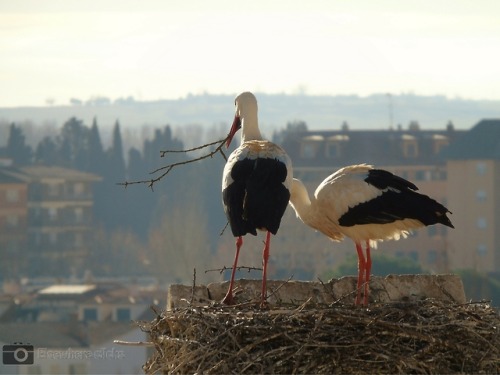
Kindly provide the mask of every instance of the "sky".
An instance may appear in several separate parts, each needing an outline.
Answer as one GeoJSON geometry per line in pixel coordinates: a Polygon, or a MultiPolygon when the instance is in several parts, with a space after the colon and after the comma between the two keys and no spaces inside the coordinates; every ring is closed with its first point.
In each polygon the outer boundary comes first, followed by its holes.
{"type": "Polygon", "coordinates": [[[113,100],[131,96],[138,100],[176,99],[193,93],[234,94],[248,90],[256,92],[320,95],[368,95],[376,93],[431,95],[443,95],[452,98],[500,100],[500,2],[495,0],[397,0],[336,0],[280,1],[262,0],[242,1],[102,0],[0,0],[0,107],[67,105],[73,97],[83,101],[97,97],[107,97],[113,100]]]}

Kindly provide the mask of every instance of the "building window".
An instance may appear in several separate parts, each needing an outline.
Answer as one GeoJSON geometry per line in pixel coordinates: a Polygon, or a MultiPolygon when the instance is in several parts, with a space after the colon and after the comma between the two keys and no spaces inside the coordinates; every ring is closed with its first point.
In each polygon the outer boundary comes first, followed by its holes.
{"type": "Polygon", "coordinates": [[[56,232],[50,232],[49,235],[49,242],[52,246],[53,245],[57,244],[58,236],[56,232]]]}
{"type": "Polygon", "coordinates": [[[127,322],[131,321],[131,313],[130,308],[117,308],[116,311],[116,317],[117,321],[123,322],[127,322]]]}
{"type": "Polygon", "coordinates": [[[83,311],[83,320],[86,321],[97,321],[98,319],[97,308],[84,308],[83,311]]]}
{"type": "Polygon", "coordinates": [[[19,191],[17,190],[7,190],[6,193],[6,198],[7,202],[11,203],[15,203],[19,201],[19,191]]]}
{"type": "Polygon", "coordinates": [[[483,190],[478,190],[476,193],[476,199],[478,202],[482,202],[486,201],[486,192],[483,190]]]}
{"type": "Polygon", "coordinates": [[[477,254],[481,256],[485,256],[487,253],[487,249],[486,245],[482,244],[479,244],[477,247],[477,254]]]}
{"type": "Polygon", "coordinates": [[[418,181],[430,181],[432,177],[432,175],[431,171],[421,170],[417,170],[415,173],[415,179],[418,181]]]}
{"type": "Polygon", "coordinates": [[[49,208],[48,209],[48,213],[49,219],[52,223],[53,222],[57,220],[57,208],[51,207],[49,208]]]}
{"type": "Polygon", "coordinates": [[[74,209],[75,221],[77,223],[83,223],[83,208],[81,207],[77,207],[74,209]]]}
{"type": "Polygon", "coordinates": [[[328,143],[326,147],[326,157],[329,158],[338,158],[341,154],[340,144],[336,142],[331,142],[333,143],[328,143]]]}
{"type": "Polygon", "coordinates": [[[38,365],[28,365],[30,366],[25,366],[27,367],[27,371],[26,373],[30,375],[38,375],[42,374],[42,370],[40,366],[38,365]]]}
{"type": "Polygon", "coordinates": [[[42,234],[39,232],[35,232],[33,236],[33,241],[36,246],[40,246],[42,242],[42,234]]]}
{"type": "Polygon", "coordinates": [[[16,215],[9,215],[6,217],[6,221],[7,227],[12,228],[14,228],[18,226],[19,224],[19,217],[16,215]]]}
{"type": "Polygon", "coordinates": [[[303,143],[301,149],[301,154],[302,158],[309,159],[311,159],[315,157],[316,153],[316,145],[311,143],[303,143]]]}
{"type": "Polygon", "coordinates": [[[73,363],[69,365],[68,369],[69,371],[67,372],[71,375],[84,374],[88,373],[88,370],[85,363],[73,363]]]}
{"type": "Polygon", "coordinates": [[[486,229],[487,225],[487,221],[486,218],[481,217],[477,219],[477,228],[482,229],[486,229]]]}
{"type": "Polygon", "coordinates": [[[418,145],[416,141],[406,141],[405,143],[404,141],[403,148],[404,156],[407,158],[414,158],[418,157],[418,145]]]}
{"type": "Polygon", "coordinates": [[[81,233],[75,233],[74,236],[74,243],[75,247],[79,247],[83,246],[83,234],[81,233]]]}
{"type": "Polygon", "coordinates": [[[84,194],[85,190],[84,183],[80,182],[78,182],[73,185],[74,196],[81,196],[84,194]]]}
{"type": "Polygon", "coordinates": [[[59,194],[59,185],[57,184],[49,184],[48,187],[48,195],[52,197],[60,195],[59,194]]]}
{"type": "Polygon", "coordinates": [[[485,175],[487,171],[487,169],[486,164],[482,162],[478,162],[476,166],[476,171],[477,175],[485,175]]]}

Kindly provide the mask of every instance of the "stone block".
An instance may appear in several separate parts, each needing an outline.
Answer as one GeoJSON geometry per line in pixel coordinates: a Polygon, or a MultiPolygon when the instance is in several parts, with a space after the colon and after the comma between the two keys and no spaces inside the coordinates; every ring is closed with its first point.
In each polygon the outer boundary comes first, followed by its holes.
{"type": "MultiPolygon", "coordinates": [[[[373,276],[370,281],[370,303],[377,302],[388,303],[431,298],[462,303],[466,301],[463,285],[459,276],[450,274],[444,275],[389,275],[385,277],[373,276]]],[[[352,276],[348,276],[322,283],[318,281],[268,280],[268,301],[270,305],[288,304],[299,305],[307,301],[322,304],[329,304],[336,302],[349,303],[353,302],[356,294],[357,278],[352,276]]],[[[216,283],[212,283],[206,286],[202,285],[196,286],[193,293],[192,286],[174,284],[170,286],[167,304],[167,311],[177,307],[184,307],[190,304],[198,306],[221,301],[228,289],[228,281],[216,283]]],[[[234,295],[238,303],[243,303],[249,301],[259,301],[261,289],[261,280],[254,280],[240,279],[235,281],[234,295]]]]}

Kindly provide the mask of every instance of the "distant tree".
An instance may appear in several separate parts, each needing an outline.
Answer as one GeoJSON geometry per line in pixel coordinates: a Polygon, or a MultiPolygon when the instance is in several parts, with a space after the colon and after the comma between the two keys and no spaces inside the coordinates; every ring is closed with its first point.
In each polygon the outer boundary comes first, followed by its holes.
{"type": "Polygon", "coordinates": [[[105,169],[105,155],[99,132],[97,123],[97,119],[94,117],[91,129],[90,129],[88,145],[88,158],[89,164],[87,170],[91,172],[95,173],[103,177],[105,169]]]}
{"type": "Polygon", "coordinates": [[[191,196],[191,200],[178,205],[168,211],[164,211],[162,218],[156,223],[151,231],[149,242],[151,257],[152,271],[157,277],[166,282],[175,282],[188,283],[192,280],[193,268],[197,268],[200,272],[206,270],[211,263],[210,256],[210,248],[207,231],[207,224],[208,218],[205,211],[200,208],[199,197],[191,196]]]}
{"type": "Polygon", "coordinates": [[[465,295],[469,298],[475,301],[484,300],[490,300],[493,306],[500,307],[500,280],[494,278],[471,269],[467,269],[465,270],[459,270],[456,272],[460,275],[465,291],[465,295]]]}
{"type": "Polygon", "coordinates": [[[126,176],[122,141],[119,122],[116,121],[113,131],[112,146],[105,152],[105,156],[102,162],[103,168],[102,175],[103,179],[99,186],[95,189],[95,207],[94,211],[96,219],[102,223],[108,231],[114,231],[120,228],[125,228],[129,222],[126,216],[127,209],[126,206],[126,191],[121,187],[116,184],[124,181],[126,176]]]}
{"type": "Polygon", "coordinates": [[[274,133],[272,138],[275,143],[281,144],[287,137],[292,136],[299,133],[305,132],[308,130],[307,123],[301,120],[296,120],[294,121],[290,121],[286,123],[286,128],[274,133]]]}
{"type": "Polygon", "coordinates": [[[50,137],[46,136],[38,143],[35,154],[35,161],[38,163],[42,163],[48,165],[59,165],[59,154],[56,142],[50,137]]]}
{"type": "Polygon", "coordinates": [[[82,120],[73,117],[64,123],[58,138],[59,148],[62,159],[66,166],[80,170],[88,170],[89,160],[89,129],[84,124],[82,120]]]}
{"type": "Polygon", "coordinates": [[[96,228],[93,232],[93,245],[90,255],[87,260],[86,267],[91,270],[93,275],[100,276],[122,276],[126,275],[130,277],[143,275],[148,272],[147,265],[147,252],[143,243],[137,238],[133,232],[120,229],[113,231],[106,231],[101,228],[96,228]]]}
{"type": "MultiPolygon", "coordinates": [[[[135,187],[126,188],[124,195],[126,210],[126,227],[135,231],[142,240],[146,241],[150,230],[151,215],[155,204],[160,195],[154,193],[151,189],[147,189],[135,187]]],[[[139,150],[132,148],[129,151],[127,174],[127,178],[132,180],[143,178],[147,168],[146,164],[139,150]]]]}
{"type": "Polygon", "coordinates": [[[15,164],[20,165],[26,165],[31,163],[33,158],[33,151],[31,147],[26,144],[25,136],[21,128],[12,123],[9,129],[9,136],[7,141],[6,150],[6,155],[11,158],[15,164]]]}
{"type": "Polygon", "coordinates": [[[123,144],[121,134],[119,121],[117,120],[115,123],[113,130],[112,142],[112,146],[108,151],[108,173],[110,177],[115,179],[115,182],[122,182],[126,175],[125,161],[124,158],[123,144]]]}

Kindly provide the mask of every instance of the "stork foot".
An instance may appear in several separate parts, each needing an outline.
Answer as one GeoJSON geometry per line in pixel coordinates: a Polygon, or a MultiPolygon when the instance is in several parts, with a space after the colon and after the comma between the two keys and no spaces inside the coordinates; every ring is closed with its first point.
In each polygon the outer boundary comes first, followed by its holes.
{"type": "Polygon", "coordinates": [[[224,297],[221,301],[221,303],[228,305],[234,305],[235,303],[235,302],[232,291],[228,291],[224,297]]]}

